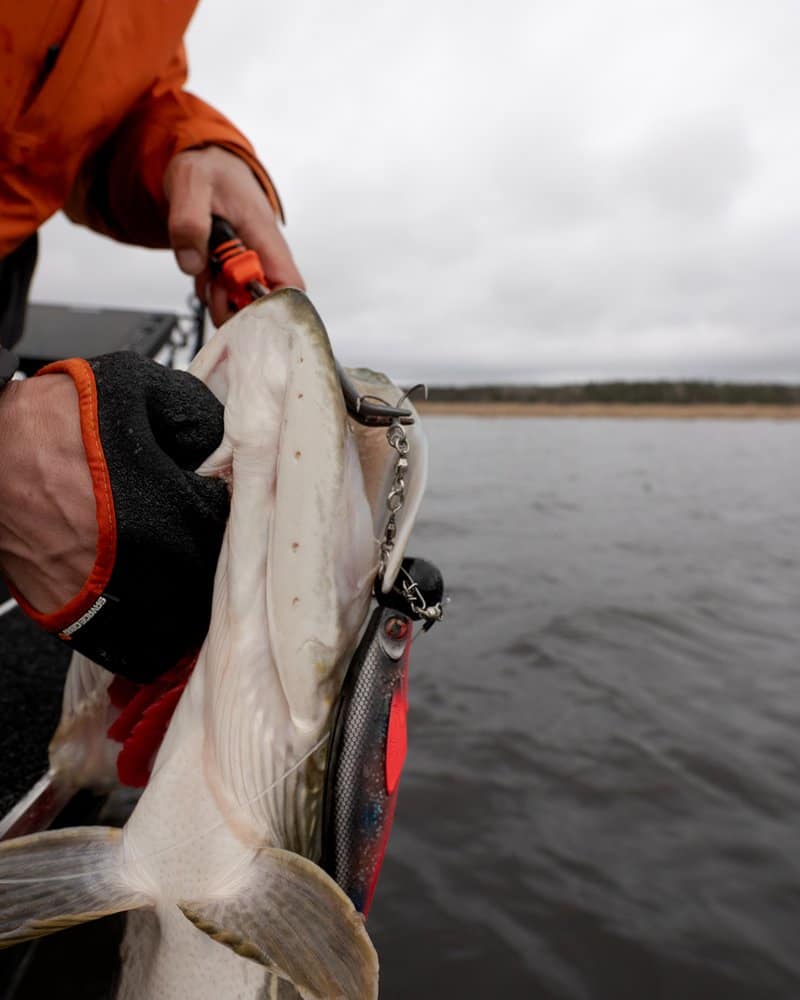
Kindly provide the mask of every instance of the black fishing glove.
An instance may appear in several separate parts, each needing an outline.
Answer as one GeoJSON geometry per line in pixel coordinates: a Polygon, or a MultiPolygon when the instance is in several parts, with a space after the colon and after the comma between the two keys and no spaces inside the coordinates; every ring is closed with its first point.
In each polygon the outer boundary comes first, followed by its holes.
{"type": "Polygon", "coordinates": [[[229,510],[228,488],[222,481],[197,476],[194,471],[220,443],[223,433],[223,407],[203,383],[188,373],[172,371],[130,352],[118,352],[89,360],[73,359],[49,365],[38,374],[68,373],[78,391],[82,435],[96,502],[98,537],[94,567],[80,592],[55,613],[42,614],[16,593],[22,607],[33,619],[99,664],[138,682],[148,682],[200,647],[208,627],[215,569],[229,510]]]}

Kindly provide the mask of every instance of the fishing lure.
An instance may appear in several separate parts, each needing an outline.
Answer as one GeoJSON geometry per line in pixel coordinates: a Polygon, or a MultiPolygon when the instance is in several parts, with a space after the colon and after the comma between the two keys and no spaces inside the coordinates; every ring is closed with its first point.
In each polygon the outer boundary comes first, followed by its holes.
{"type": "Polygon", "coordinates": [[[378,600],[348,670],[334,717],[329,744],[323,812],[322,865],[365,916],[369,912],[392,827],[401,773],[407,750],[408,665],[415,621],[425,620],[425,630],[442,617],[443,582],[439,570],[430,563],[419,559],[405,558],[395,584],[387,594],[375,593],[378,600]]]}

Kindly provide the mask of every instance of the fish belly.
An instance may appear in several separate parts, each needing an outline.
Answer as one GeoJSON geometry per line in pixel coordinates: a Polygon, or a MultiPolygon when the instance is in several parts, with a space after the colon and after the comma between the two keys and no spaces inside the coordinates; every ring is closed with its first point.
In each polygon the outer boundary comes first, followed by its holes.
{"type": "Polygon", "coordinates": [[[266,973],[262,966],[242,958],[197,929],[178,908],[177,899],[222,896],[246,882],[248,867],[254,853],[234,834],[220,812],[204,776],[201,704],[190,696],[179,708],[168,743],[138,807],[124,832],[126,859],[140,882],[148,886],[157,902],[154,910],[129,913],[121,951],[122,975],[117,1000],[258,1000],[265,995],[266,973]]]}

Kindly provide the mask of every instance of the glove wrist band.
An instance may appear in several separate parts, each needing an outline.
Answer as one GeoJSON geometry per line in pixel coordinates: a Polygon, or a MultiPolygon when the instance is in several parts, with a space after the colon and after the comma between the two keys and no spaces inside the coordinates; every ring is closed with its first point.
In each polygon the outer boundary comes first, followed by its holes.
{"type": "Polygon", "coordinates": [[[117,526],[112,498],[110,479],[100,440],[97,400],[94,377],[89,363],[81,359],[72,359],[52,363],[39,370],[38,374],[66,374],[71,377],[78,392],[82,439],[95,496],[98,536],[95,563],[80,592],[55,613],[43,614],[33,607],[11,584],[9,589],[26,614],[46,630],[58,634],[63,639],[70,639],[105,603],[104,591],[112,574],[115,558],[117,526]]]}

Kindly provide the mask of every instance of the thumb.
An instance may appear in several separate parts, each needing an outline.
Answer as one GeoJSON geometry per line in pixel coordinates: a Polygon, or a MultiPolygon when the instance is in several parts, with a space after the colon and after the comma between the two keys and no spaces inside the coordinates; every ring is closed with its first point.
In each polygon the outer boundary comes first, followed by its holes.
{"type": "Polygon", "coordinates": [[[188,372],[165,369],[154,365],[147,386],[147,409],[151,432],[159,448],[182,470],[192,470],[200,466],[220,445],[224,432],[224,407],[203,382],[188,372]]]}
{"type": "Polygon", "coordinates": [[[178,155],[171,166],[167,188],[169,203],[168,229],[171,246],[175,252],[178,265],[183,272],[190,275],[199,275],[207,264],[207,248],[211,226],[212,184],[206,172],[199,170],[191,158],[182,159],[178,155]]]}
{"type": "Polygon", "coordinates": [[[226,483],[221,479],[211,476],[202,476],[192,472],[184,472],[185,483],[195,512],[203,518],[204,530],[201,537],[197,539],[198,547],[204,550],[210,550],[216,560],[230,510],[230,494],[226,483]]]}

